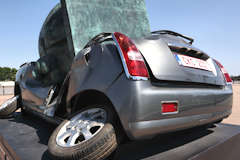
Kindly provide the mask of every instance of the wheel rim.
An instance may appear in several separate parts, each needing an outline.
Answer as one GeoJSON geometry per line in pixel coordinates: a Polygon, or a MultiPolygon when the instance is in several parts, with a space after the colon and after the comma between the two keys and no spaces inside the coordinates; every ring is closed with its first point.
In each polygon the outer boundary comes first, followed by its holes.
{"type": "Polygon", "coordinates": [[[104,109],[100,108],[93,108],[84,111],[78,114],[71,119],[65,124],[62,126],[57,135],[56,140],[56,141],[59,146],[66,147],[72,147],[82,143],[90,139],[96,135],[104,126],[107,120],[107,113],[104,109]]]}

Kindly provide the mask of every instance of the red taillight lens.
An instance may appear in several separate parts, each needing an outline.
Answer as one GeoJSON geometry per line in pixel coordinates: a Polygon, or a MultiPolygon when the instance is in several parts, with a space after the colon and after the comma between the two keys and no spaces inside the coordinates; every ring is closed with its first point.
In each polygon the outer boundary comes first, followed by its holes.
{"type": "Polygon", "coordinates": [[[131,40],[130,38],[123,34],[118,32],[115,32],[114,35],[121,50],[121,54],[122,54],[126,64],[126,66],[130,75],[133,76],[144,77],[148,78],[149,76],[147,68],[145,64],[143,56],[141,54],[135,45],[131,40]]]}
{"type": "Polygon", "coordinates": [[[178,111],[178,104],[177,103],[173,103],[169,102],[171,103],[162,103],[162,112],[163,114],[170,113],[174,113],[178,111]]]}
{"type": "Polygon", "coordinates": [[[214,60],[216,63],[220,68],[224,76],[227,83],[232,83],[232,80],[230,76],[226,70],[221,63],[216,60],[214,60]]]}

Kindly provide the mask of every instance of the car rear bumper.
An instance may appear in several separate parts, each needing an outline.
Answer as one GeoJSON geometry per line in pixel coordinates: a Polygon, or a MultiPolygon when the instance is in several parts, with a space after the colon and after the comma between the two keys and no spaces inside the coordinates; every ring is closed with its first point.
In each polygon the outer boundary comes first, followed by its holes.
{"type": "Polygon", "coordinates": [[[181,130],[198,126],[210,123],[217,122],[217,121],[227,117],[231,114],[231,110],[227,110],[224,112],[215,112],[207,114],[194,115],[190,116],[180,117],[165,119],[158,120],[146,121],[134,122],[129,124],[131,132],[131,136],[135,139],[139,139],[150,138],[158,134],[166,133],[181,130]]]}
{"type": "Polygon", "coordinates": [[[107,94],[116,110],[126,132],[130,139],[141,139],[150,138],[158,134],[180,130],[214,122],[230,115],[232,108],[232,86],[230,85],[221,88],[215,87],[217,88],[189,86],[163,85],[159,86],[154,85],[149,81],[133,81],[126,79],[125,75],[122,75],[108,90],[107,94]],[[174,114],[162,114],[161,107],[161,103],[168,101],[178,101],[178,112],[174,114]]]}

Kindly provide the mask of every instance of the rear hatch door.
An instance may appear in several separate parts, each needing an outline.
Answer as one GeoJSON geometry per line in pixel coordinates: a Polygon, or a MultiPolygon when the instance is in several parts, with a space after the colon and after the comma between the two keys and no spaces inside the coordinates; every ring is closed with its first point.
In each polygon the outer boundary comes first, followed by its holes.
{"type": "Polygon", "coordinates": [[[176,81],[189,82],[210,84],[215,85],[225,85],[224,78],[220,70],[212,59],[207,54],[200,50],[194,47],[180,38],[170,35],[153,35],[141,39],[133,40],[143,55],[155,79],[159,80],[176,81]],[[183,62],[185,57],[187,63],[189,60],[191,64],[188,67],[188,64],[183,62]]]}

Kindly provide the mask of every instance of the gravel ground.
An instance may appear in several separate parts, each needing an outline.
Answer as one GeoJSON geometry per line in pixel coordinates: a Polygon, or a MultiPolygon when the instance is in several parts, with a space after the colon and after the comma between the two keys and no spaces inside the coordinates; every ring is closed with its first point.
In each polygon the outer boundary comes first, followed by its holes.
{"type": "MultiPolygon", "coordinates": [[[[233,124],[238,125],[240,125],[240,84],[234,84],[233,87],[234,94],[233,99],[233,108],[231,116],[223,121],[223,123],[233,124]]],[[[5,96],[0,96],[0,104],[1,104],[7,99],[12,97],[12,95],[7,95],[5,96]]]]}

